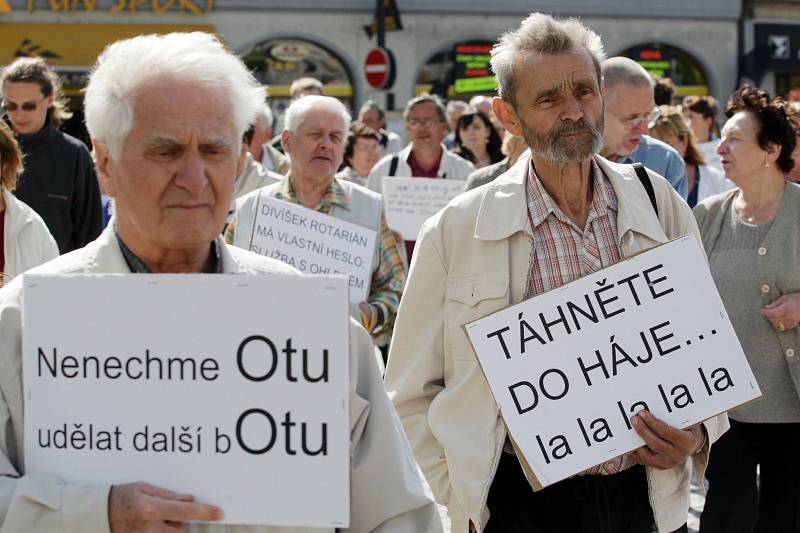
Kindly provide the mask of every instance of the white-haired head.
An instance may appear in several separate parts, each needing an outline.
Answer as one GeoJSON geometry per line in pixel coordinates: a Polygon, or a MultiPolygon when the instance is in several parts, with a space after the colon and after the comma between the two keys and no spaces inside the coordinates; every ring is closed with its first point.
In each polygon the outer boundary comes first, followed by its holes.
{"type": "Polygon", "coordinates": [[[315,110],[325,110],[332,113],[341,115],[345,125],[344,132],[350,129],[351,117],[346,107],[340,101],[333,97],[316,95],[309,95],[293,101],[287,110],[284,118],[286,130],[295,133],[302,122],[305,115],[308,111],[315,110]]]}
{"type": "Polygon", "coordinates": [[[497,80],[498,95],[509,104],[515,105],[515,65],[519,55],[531,51],[543,54],[553,54],[578,51],[584,49],[589,53],[595,66],[599,84],[601,77],[601,65],[605,57],[602,41],[599,36],[576,19],[556,20],[552,16],[540,13],[534,13],[525,19],[517,30],[505,33],[491,51],[491,66],[497,80]]]}
{"type": "Polygon", "coordinates": [[[606,89],[609,90],[619,85],[631,87],[640,87],[653,88],[654,82],[651,75],[637,62],[629,58],[621,56],[617,56],[605,60],[602,65],[602,73],[606,89]]]}
{"type": "Polygon", "coordinates": [[[101,54],[91,73],[85,96],[85,117],[87,128],[94,142],[102,144],[114,160],[120,160],[125,139],[134,125],[133,105],[137,90],[147,82],[160,79],[190,83],[194,85],[221,88],[229,94],[234,123],[240,143],[243,134],[254,121],[257,109],[265,98],[265,90],[255,79],[238,57],[229,52],[214,35],[199,32],[144,35],[111,43],[101,54]]]}
{"type": "Polygon", "coordinates": [[[254,122],[259,122],[265,128],[271,128],[274,120],[273,115],[270,108],[268,103],[262,102],[258,107],[255,115],[254,122]]]}

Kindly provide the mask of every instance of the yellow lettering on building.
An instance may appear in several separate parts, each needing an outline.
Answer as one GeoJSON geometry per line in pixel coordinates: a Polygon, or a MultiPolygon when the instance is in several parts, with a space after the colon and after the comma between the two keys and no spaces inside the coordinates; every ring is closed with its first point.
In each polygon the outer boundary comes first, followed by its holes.
{"type": "Polygon", "coordinates": [[[164,13],[168,11],[172,6],[174,4],[174,0],[152,0],[152,10],[156,13],[164,13]]]}

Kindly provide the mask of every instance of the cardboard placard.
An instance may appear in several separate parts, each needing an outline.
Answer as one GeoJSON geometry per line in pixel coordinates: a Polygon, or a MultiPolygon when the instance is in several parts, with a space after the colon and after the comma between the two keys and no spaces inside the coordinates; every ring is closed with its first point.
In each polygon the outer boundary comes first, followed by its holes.
{"type": "Polygon", "coordinates": [[[390,228],[401,235],[404,240],[415,241],[420,229],[426,220],[442,209],[454,198],[464,191],[465,181],[461,180],[434,178],[417,178],[385,177],[382,183],[384,206],[387,222],[390,228]]]}
{"type": "Polygon", "coordinates": [[[369,294],[376,239],[376,231],[304,207],[279,200],[262,192],[259,196],[255,221],[250,242],[250,251],[282,261],[305,273],[314,274],[345,274],[349,276],[350,303],[366,302],[369,294]]]}
{"type": "Polygon", "coordinates": [[[145,481],[223,508],[226,523],[339,528],[349,523],[349,359],[347,281],[344,277],[198,275],[25,275],[23,282],[23,363],[25,455],[26,472],[51,474],[71,483],[103,485],[145,481]]]}
{"type": "Polygon", "coordinates": [[[674,427],[685,428],[757,398],[761,394],[712,279],[699,244],[691,234],[631,257],[600,271],[467,324],[465,328],[513,440],[542,486],[547,486],[640,447],[644,442],[630,425],[629,418],[643,408],[674,427]]]}

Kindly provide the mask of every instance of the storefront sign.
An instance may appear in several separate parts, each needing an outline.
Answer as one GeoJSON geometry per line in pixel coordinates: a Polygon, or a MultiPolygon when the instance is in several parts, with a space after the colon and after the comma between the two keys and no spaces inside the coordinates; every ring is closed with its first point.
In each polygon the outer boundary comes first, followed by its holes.
{"type": "Polygon", "coordinates": [[[700,245],[693,235],[689,235],[627,259],[605,269],[466,325],[466,330],[515,445],[544,487],[644,445],[632,426],[629,418],[643,408],[674,427],[685,428],[760,397],[761,393],[718,294],[700,245]]]}
{"type": "Polygon", "coordinates": [[[44,473],[74,484],[105,485],[144,481],[222,507],[225,523],[335,528],[347,527],[349,519],[349,330],[346,280],[342,277],[139,274],[131,275],[25,275],[23,294],[23,380],[25,404],[25,473],[44,473]]]}
{"type": "Polygon", "coordinates": [[[197,15],[213,12],[215,8],[215,0],[0,0],[0,12],[27,11],[27,12],[46,11],[63,13],[68,12],[109,12],[113,14],[122,13],[152,12],[158,14],[174,12],[197,15]]]}
{"type": "Polygon", "coordinates": [[[490,69],[490,64],[492,44],[484,43],[463,43],[455,46],[454,77],[455,93],[467,93],[492,91],[496,89],[496,80],[490,69]]]}

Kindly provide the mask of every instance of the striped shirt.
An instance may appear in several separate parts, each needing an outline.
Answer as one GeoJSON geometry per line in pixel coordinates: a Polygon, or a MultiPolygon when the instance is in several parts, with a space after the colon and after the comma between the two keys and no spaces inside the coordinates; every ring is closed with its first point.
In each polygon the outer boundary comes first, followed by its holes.
{"type": "MultiPolygon", "coordinates": [[[[592,198],[585,227],[581,228],[564,214],[537,177],[531,160],[526,181],[529,224],[525,227],[533,243],[525,299],[529,298],[559,287],[584,276],[616,263],[620,258],[617,224],[617,198],[612,186],[595,161],[591,160],[592,186],[592,198]]],[[[624,470],[636,464],[626,454],[586,470],[579,475],[610,475],[624,470]]]]}

